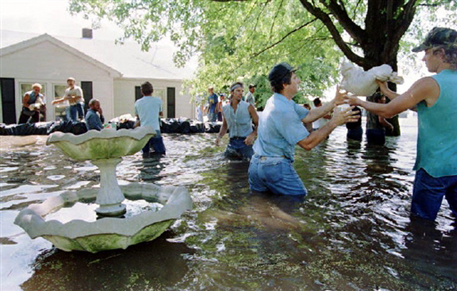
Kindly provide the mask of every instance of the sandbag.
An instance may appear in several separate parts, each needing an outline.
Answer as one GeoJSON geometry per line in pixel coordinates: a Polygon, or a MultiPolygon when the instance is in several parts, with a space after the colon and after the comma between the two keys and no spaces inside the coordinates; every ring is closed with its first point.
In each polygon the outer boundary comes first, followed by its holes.
{"type": "Polygon", "coordinates": [[[389,65],[385,64],[380,66],[374,67],[367,71],[365,71],[361,68],[349,62],[343,62],[341,69],[341,73],[343,77],[340,88],[358,96],[370,96],[375,93],[379,86],[376,82],[376,79],[383,81],[389,81],[398,84],[403,84],[403,78],[397,75],[389,65]]]}

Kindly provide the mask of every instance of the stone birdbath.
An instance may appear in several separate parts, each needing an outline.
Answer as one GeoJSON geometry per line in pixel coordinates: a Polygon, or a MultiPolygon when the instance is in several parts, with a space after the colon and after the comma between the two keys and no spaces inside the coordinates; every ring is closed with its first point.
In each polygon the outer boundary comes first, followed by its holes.
{"type": "Polygon", "coordinates": [[[93,252],[122,248],[124,249],[131,245],[155,239],[186,211],[192,209],[192,201],[186,188],[182,187],[166,186],[162,187],[149,183],[132,183],[119,187],[116,176],[116,167],[124,155],[132,155],[139,151],[156,132],[150,127],[140,127],[134,130],[120,129],[104,129],[100,131],[93,130],[81,135],[74,135],[70,133],[54,133],[49,136],[47,144],[54,144],[70,157],[79,161],[89,160],[100,169],[100,189],[84,189],[77,191],[67,191],[57,196],[49,198],[41,204],[32,204],[21,211],[15,219],[15,223],[24,229],[32,238],[42,237],[50,241],[58,248],[66,251],[79,250],[93,252]],[[95,210],[99,217],[104,217],[91,222],[75,219],[65,223],[55,220],[45,221],[45,216],[80,201],[86,202],[94,200],[99,207],[95,210]],[[124,202],[126,197],[132,200],[141,199],[163,205],[158,211],[144,210],[124,218],[119,217],[127,212],[124,202]]]}

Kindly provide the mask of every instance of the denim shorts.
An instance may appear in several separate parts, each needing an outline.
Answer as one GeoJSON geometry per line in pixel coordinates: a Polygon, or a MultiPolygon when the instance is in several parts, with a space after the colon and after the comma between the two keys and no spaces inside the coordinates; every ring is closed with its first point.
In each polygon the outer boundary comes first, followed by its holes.
{"type": "Polygon", "coordinates": [[[411,213],[416,216],[429,220],[435,220],[444,196],[448,202],[455,217],[457,217],[457,176],[447,176],[435,178],[429,175],[425,170],[421,168],[416,173],[414,185],[411,209],[411,213]]]}
{"type": "Polygon", "coordinates": [[[271,192],[275,194],[290,195],[307,195],[307,190],[292,165],[292,161],[284,157],[269,157],[254,155],[251,160],[249,170],[249,182],[251,191],[262,192],[271,192]]]}

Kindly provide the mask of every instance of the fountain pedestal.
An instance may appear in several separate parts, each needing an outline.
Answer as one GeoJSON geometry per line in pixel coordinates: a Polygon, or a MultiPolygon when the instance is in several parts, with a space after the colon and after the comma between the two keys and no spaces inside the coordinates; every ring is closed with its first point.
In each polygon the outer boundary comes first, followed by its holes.
{"type": "Polygon", "coordinates": [[[100,169],[100,189],[97,196],[95,203],[101,206],[95,210],[101,216],[110,216],[114,217],[123,215],[126,211],[126,206],[122,202],[125,198],[118,184],[116,176],[116,170],[117,164],[121,163],[121,158],[115,158],[111,159],[103,159],[91,161],[100,169]]]}

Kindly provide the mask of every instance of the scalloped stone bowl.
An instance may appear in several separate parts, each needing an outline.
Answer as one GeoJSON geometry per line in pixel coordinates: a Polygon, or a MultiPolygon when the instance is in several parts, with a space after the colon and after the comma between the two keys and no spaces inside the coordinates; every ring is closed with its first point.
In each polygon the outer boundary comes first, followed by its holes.
{"type": "Polygon", "coordinates": [[[65,251],[79,250],[95,253],[99,251],[118,249],[124,249],[131,245],[155,239],[159,236],[177,219],[187,210],[192,209],[192,201],[186,188],[182,187],[167,186],[163,187],[147,183],[132,183],[121,187],[127,198],[134,200],[141,199],[158,202],[165,205],[158,211],[146,211],[128,218],[115,218],[109,217],[90,222],[79,220],[73,220],[67,223],[62,223],[56,220],[46,221],[43,217],[62,208],[67,205],[80,201],[94,199],[97,195],[97,189],[85,189],[77,191],[67,191],[58,196],[49,198],[40,204],[33,204],[22,210],[15,219],[15,223],[24,229],[31,238],[42,237],[50,241],[58,248],[65,251]]]}
{"type": "Polygon", "coordinates": [[[155,130],[151,127],[139,127],[133,130],[122,129],[118,130],[114,129],[104,129],[100,131],[91,130],[84,134],[80,135],[75,135],[71,133],[66,133],[58,132],[51,134],[47,140],[46,145],[53,144],[60,148],[65,154],[74,159],[80,161],[119,158],[128,155],[134,154],[143,148],[146,143],[151,137],[155,136],[155,130]]]}
{"type": "Polygon", "coordinates": [[[122,202],[125,198],[118,184],[116,176],[116,166],[121,161],[121,156],[131,155],[137,152],[156,134],[155,130],[151,127],[146,126],[137,128],[133,130],[121,129],[122,130],[108,129],[104,129],[100,131],[91,130],[84,134],[80,135],[75,135],[71,133],[53,133],[48,137],[47,144],[53,144],[60,148],[67,155],[76,160],[91,160],[100,170],[100,189],[95,202],[101,206],[95,211],[102,216],[120,216],[126,212],[126,207],[122,202]]]}

